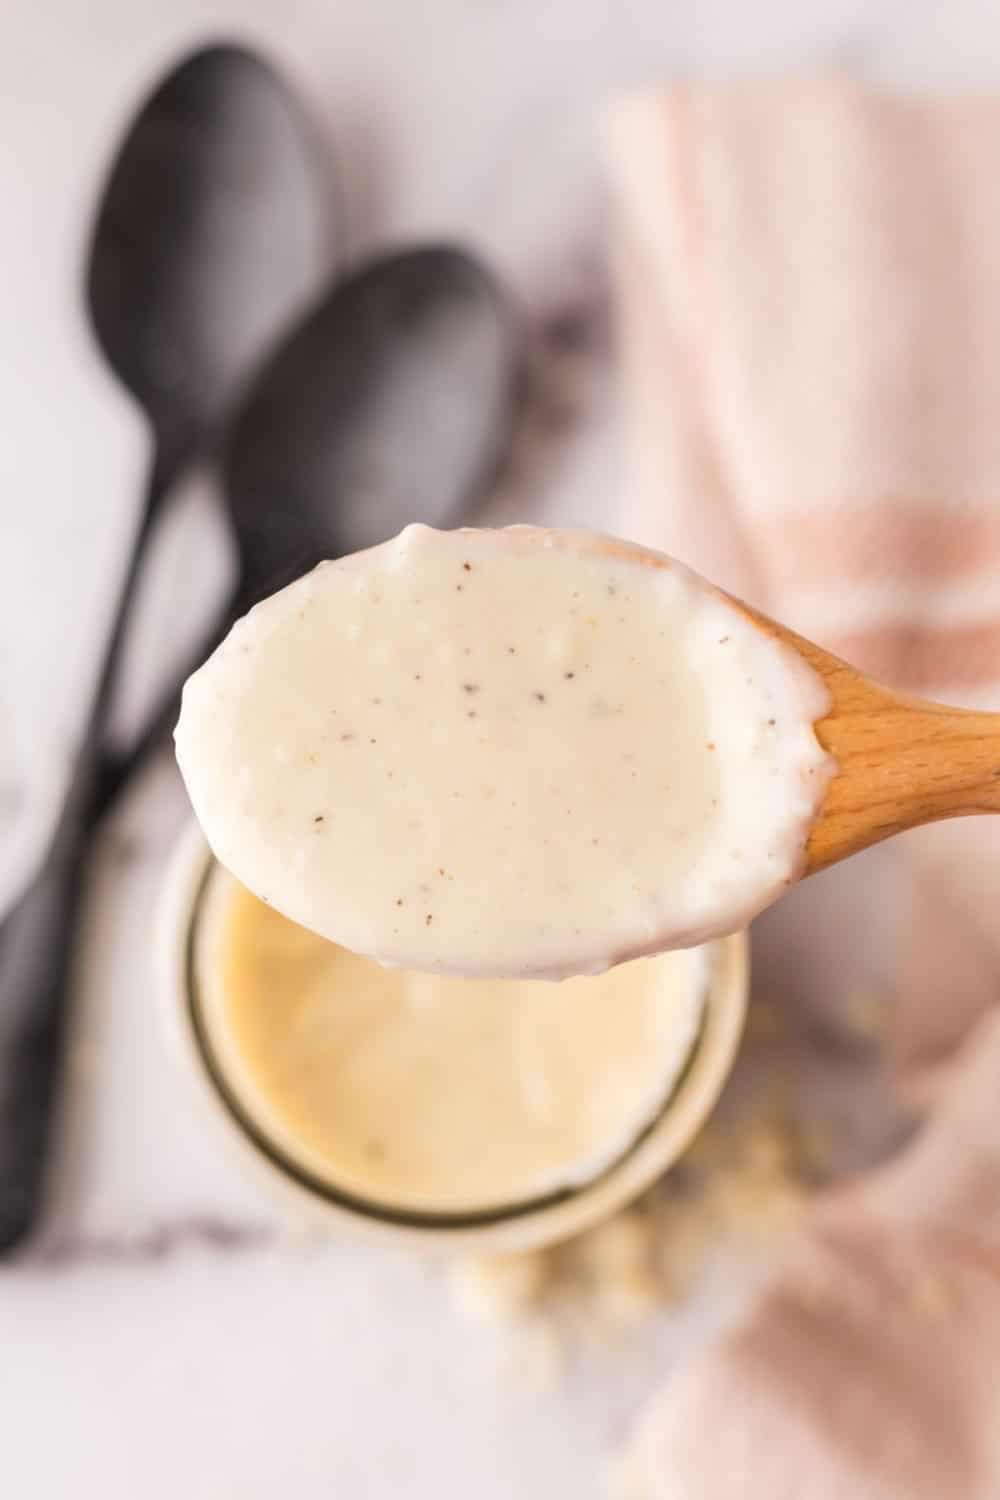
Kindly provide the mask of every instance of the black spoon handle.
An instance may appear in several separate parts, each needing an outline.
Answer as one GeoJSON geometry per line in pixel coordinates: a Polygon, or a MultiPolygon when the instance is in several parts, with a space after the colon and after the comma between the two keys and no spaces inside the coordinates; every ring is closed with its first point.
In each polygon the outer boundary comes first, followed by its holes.
{"type": "Polygon", "coordinates": [[[94,757],[78,762],[70,791],[42,866],[0,924],[0,1254],[14,1248],[35,1222],[41,1195],[72,958],[81,907],[89,815],[97,773],[94,757]]]}
{"type": "Polygon", "coordinates": [[[101,760],[106,715],[142,559],[154,520],[174,470],[159,456],[153,462],[142,513],[106,649],[99,682],[53,836],[38,871],[12,907],[0,918],[0,1254],[14,1248],[33,1227],[40,1203],[62,1039],[74,940],[78,929],[87,852],[100,806],[101,760]]]}

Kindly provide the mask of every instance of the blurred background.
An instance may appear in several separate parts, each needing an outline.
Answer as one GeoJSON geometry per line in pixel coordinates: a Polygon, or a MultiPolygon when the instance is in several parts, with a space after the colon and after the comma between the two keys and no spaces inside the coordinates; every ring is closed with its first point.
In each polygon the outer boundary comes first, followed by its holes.
{"type": "MultiPolygon", "coordinates": [[[[803,894],[793,917],[770,942],[765,922],[758,970],[766,989],[747,1048],[773,1080],[776,1054],[821,1108],[808,1119],[756,1088],[749,1155],[717,1142],[705,1153],[723,1193],[687,1183],[691,1216],[669,1207],[676,1256],[641,1293],[592,1247],[565,1271],[558,1315],[508,1318],[524,1289],[392,1252],[323,1241],[284,1221],[232,1168],[196,1118],[165,1060],[150,961],[152,915],[167,855],[188,813],[171,755],[161,746],[115,804],[92,849],[72,979],[73,1011],[41,1232],[0,1268],[0,1446],[11,1491],[33,1497],[185,1497],[356,1496],[598,1496],[636,1408],[666,1374],[731,1318],[757,1280],[774,1234],[819,1184],[882,1157],[909,1132],[909,1114],[890,1093],[877,1019],[891,986],[882,946],[896,928],[895,886],[877,854],[836,891],[858,943],[848,953],[823,924],[832,885],[803,894]],[[789,1035],[780,1007],[789,967],[807,968],[823,944],[838,946],[843,1014],[789,1035]]],[[[85,307],[86,263],[100,195],[124,132],[161,77],[191,49],[223,38],[252,46],[281,70],[314,125],[317,178],[332,210],[331,265],[342,271],[394,248],[446,240],[483,258],[510,296],[523,349],[514,427],[497,477],[469,499],[471,518],[620,527],[624,467],[604,124],[609,103],[632,87],[687,79],[825,72],[911,87],[994,87],[1000,74],[1000,16],[987,0],[940,6],[928,0],[763,0],[752,6],[700,0],[477,0],[233,1],[52,1],[43,8],[9,0],[0,23],[0,220],[5,244],[0,279],[0,901],[13,902],[43,852],[87,714],[136,523],[150,455],[147,424],[100,356],[85,307]]],[[[237,563],[210,466],[179,464],[140,596],[112,730],[126,741],[212,619],[237,563]]]]}

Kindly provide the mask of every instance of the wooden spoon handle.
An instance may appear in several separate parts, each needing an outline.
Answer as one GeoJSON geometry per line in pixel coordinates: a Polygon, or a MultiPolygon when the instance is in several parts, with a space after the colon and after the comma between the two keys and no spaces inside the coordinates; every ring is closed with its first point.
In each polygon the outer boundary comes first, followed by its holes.
{"type": "Polygon", "coordinates": [[[808,872],[815,871],[903,830],[946,818],[1000,811],[1000,715],[963,711],[928,702],[885,696],[881,703],[874,692],[866,708],[861,702],[845,713],[838,707],[816,726],[817,738],[837,759],[839,771],[830,784],[807,847],[808,872]]]}
{"type": "Polygon", "coordinates": [[[847,663],[742,603],[740,607],[768,632],[794,648],[823,679],[832,699],[828,714],[814,725],[818,740],[837,760],[838,769],[831,781],[806,847],[808,875],[906,829],[946,818],[1000,811],[1000,714],[968,711],[894,693],[874,682],[847,663]]]}

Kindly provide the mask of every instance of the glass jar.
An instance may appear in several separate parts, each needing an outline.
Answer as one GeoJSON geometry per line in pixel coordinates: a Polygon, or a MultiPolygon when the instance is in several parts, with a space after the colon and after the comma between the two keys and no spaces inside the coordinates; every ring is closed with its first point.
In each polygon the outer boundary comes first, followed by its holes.
{"type": "Polygon", "coordinates": [[[476,1213],[423,1213],[366,1202],[306,1168],[279,1142],[234,1087],[205,1020],[205,964],[212,961],[213,946],[205,929],[211,919],[213,882],[229,878],[214,859],[197,825],[184,833],[170,862],[158,913],[156,964],[169,1046],[206,1116],[240,1163],[292,1218],[358,1237],[448,1253],[490,1253],[538,1248],[584,1231],[640,1195],[684,1152],[713,1108],[734,1061],[744,1022],[748,988],[748,945],[745,932],[711,944],[707,986],[699,1031],[681,1074],[658,1114],[614,1163],[585,1184],[524,1203],[476,1213]]]}

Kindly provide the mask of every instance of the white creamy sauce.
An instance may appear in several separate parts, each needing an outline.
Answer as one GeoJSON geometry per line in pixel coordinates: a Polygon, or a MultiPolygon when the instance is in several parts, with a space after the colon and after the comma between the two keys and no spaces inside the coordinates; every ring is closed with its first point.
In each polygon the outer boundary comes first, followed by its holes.
{"type": "Polygon", "coordinates": [[[806,839],[832,767],[812,728],[829,704],[822,681],[791,648],[760,631],[740,609],[679,564],[654,553],[584,533],[534,530],[441,532],[413,525],[389,543],[319,568],[255,608],[186,685],[176,751],[197,816],[219,860],[273,907],[338,944],[393,965],[478,976],[551,977],[594,972],[637,955],[692,945],[741,927],[799,874],[806,839]]]}
{"type": "Polygon", "coordinates": [[[217,1064],[258,1129],[300,1166],[338,1189],[389,1207],[438,1213],[496,1210],[586,1183],[623,1156],[668,1101],[698,1036],[710,975],[711,953],[698,949],[635,961],[601,976],[553,984],[506,980],[470,980],[384,968],[317,937],[264,905],[228,876],[215,876],[200,929],[198,955],[203,1014],[217,1064]]]}

